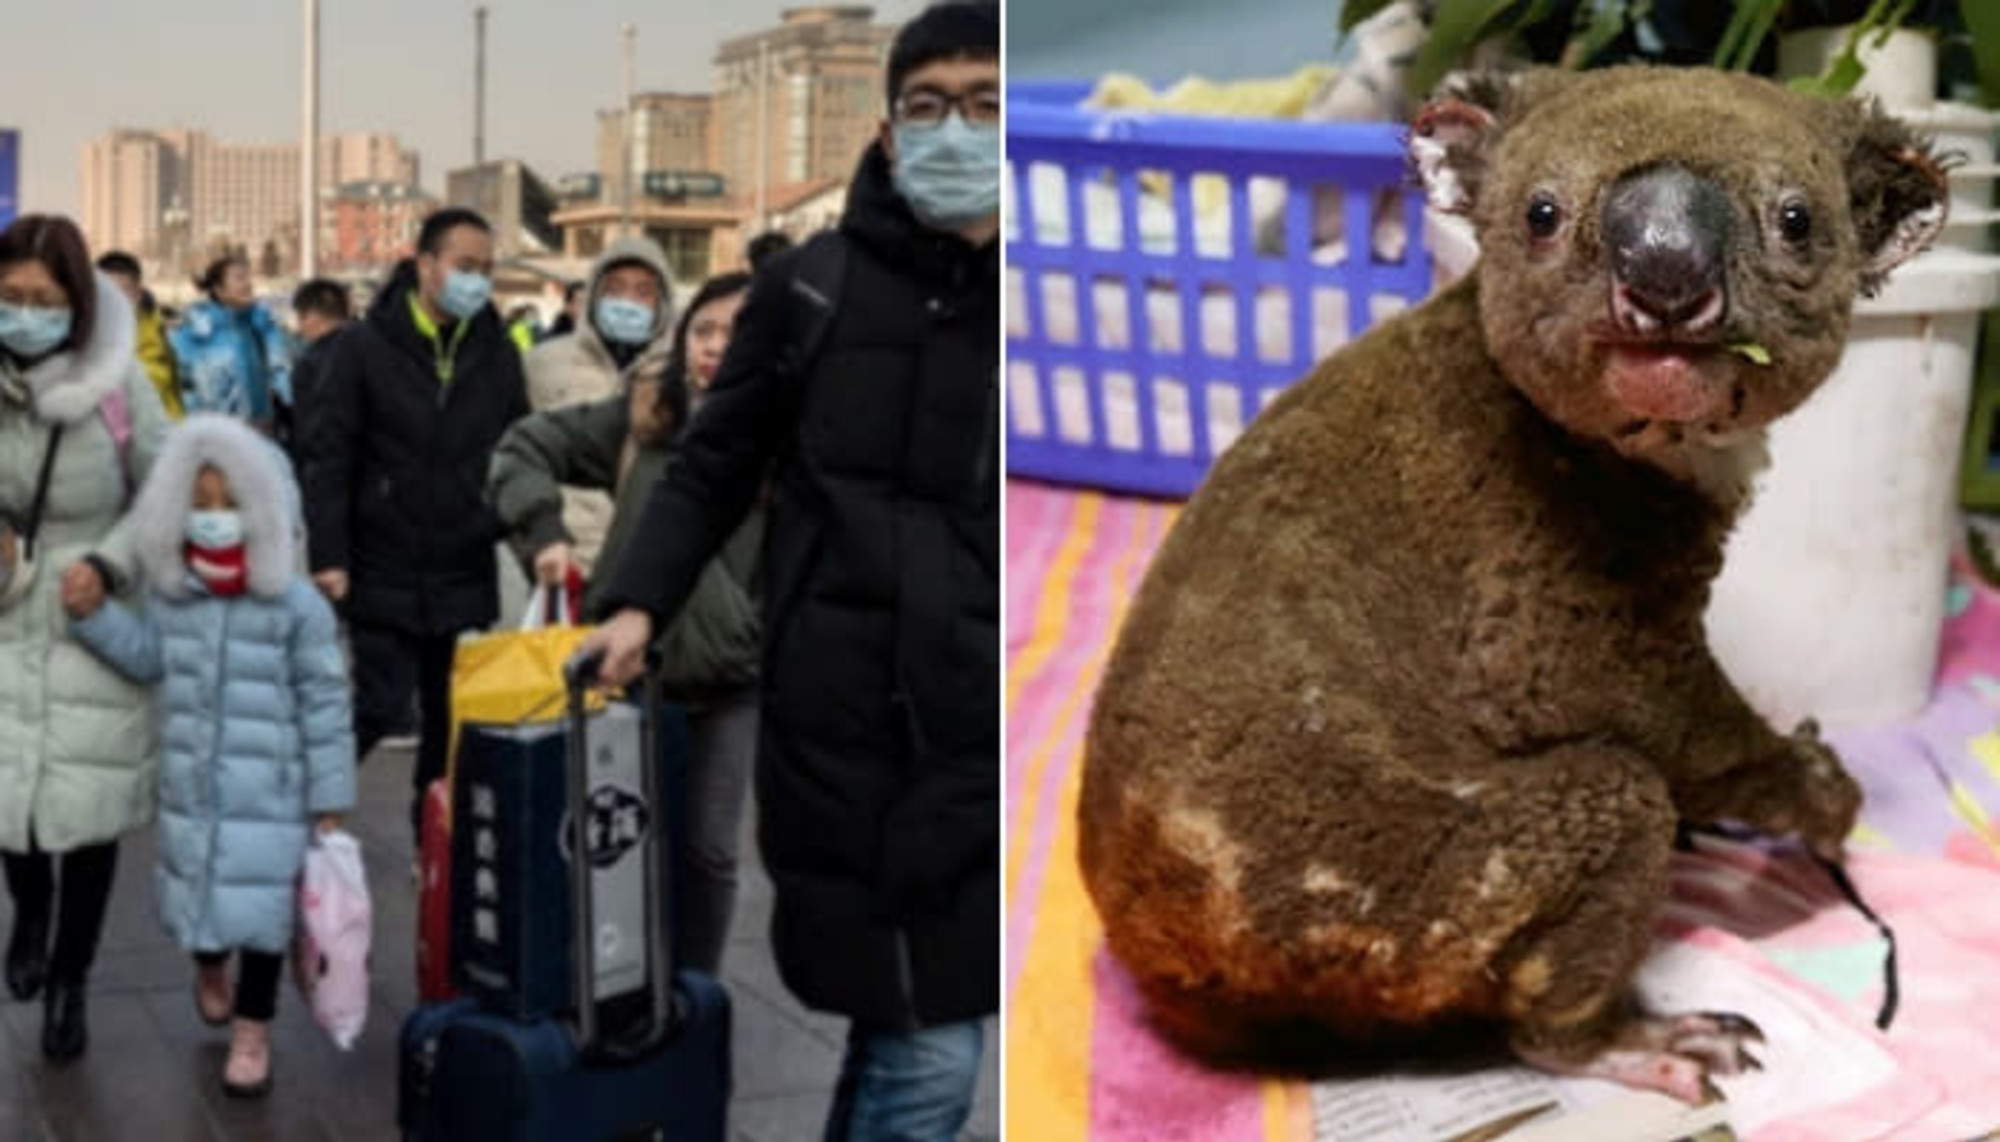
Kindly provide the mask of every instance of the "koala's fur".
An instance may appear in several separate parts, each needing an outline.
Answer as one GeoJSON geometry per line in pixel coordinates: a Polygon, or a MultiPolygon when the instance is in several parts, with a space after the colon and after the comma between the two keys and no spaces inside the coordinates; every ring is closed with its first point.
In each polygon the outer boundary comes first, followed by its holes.
{"type": "Polygon", "coordinates": [[[1474,215],[1484,258],[1468,279],[1329,359],[1264,413],[1216,467],[1170,534],[1141,589],[1096,699],[1080,801],[1081,865],[1114,953],[1131,970],[1162,1028],[1198,1053],[1256,1057],[1281,1030],[1310,1025],[1356,1042],[1468,1020],[1502,1023],[1523,1053],[1584,1058],[1605,1048],[1628,1018],[1627,985],[1648,948],[1677,820],[1738,819],[1836,851],[1859,807],[1859,790],[1809,732],[1784,737],[1755,717],[1709,655],[1700,628],[1707,590],[1769,421],[1803,402],[1840,357],[1852,300],[1941,225],[1945,184],[1922,145],[1895,123],[1854,102],[1819,102],[1760,80],[1705,71],[1630,68],[1466,83],[1419,118],[1415,142],[1443,199],[1474,215]],[[1610,295],[1595,201],[1620,174],[1676,162],[1721,182],[1737,210],[1724,343],[1760,342],[1774,359],[1767,368],[1718,349],[1698,364],[1730,393],[1730,412],[1704,424],[1638,423],[1607,393],[1605,349],[1590,340],[1610,295]],[[1520,218],[1534,189],[1563,200],[1567,224],[1552,242],[1531,242],[1520,218]],[[1786,247],[1773,217],[1783,195],[1809,202],[1818,228],[1801,248],[1786,247]]]}

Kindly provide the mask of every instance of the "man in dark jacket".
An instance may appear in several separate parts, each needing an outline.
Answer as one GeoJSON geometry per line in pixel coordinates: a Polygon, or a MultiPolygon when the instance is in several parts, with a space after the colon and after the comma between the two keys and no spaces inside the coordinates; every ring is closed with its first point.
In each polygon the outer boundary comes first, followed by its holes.
{"type": "Polygon", "coordinates": [[[998,5],[960,2],[933,6],[900,31],[888,67],[891,120],[859,165],[842,227],[772,261],[754,284],[724,364],[684,443],[684,460],[661,481],[606,596],[615,614],[587,645],[606,650],[605,682],[633,678],[654,627],[680,610],[704,565],[754,503],[773,460],[776,468],[767,528],[762,722],[758,773],[759,839],[777,893],[772,935],[783,979],[803,1003],[853,1018],[846,1062],[828,1125],[828,1139],[953,1139],[970,1110],[982,1046],[981,1018],[998,1008],[999,640],[998,303],[998,5]],[[808,287],[803,267],[826,264],[829,249],[839,252],[838,302],[810,360],[801,360],[803,312],[827,291],[808,287]]]}
{"type": "MultiPolygon", "coordinates": [[[[502,433],[528,410],[520,357],[489,302],[494,243],[490,226],[471,210],[447,209],[430,216],[420,232],[417,256],[399,266],[362,321],[340,335],[324,373],[305,393],[299,412],[301,468],[313,578],[329,598],[344,605],[355,663],[356,746],[363,757],[403,719],[414,689],[421,715],[414,780],[417,790],[444,772],[449,728],[449,689],[453,649],[459,633],[491,625],[499,611],[495,545],[505,532],[483,496],[486,471],[502,433]]],[[[413,827],[419,799],[412,797],[413,827]]]]}
{"type": "Polygon", "coordinates": [[[297,408],[306,401],[305,394],[318,384],[328,365],[336,338],[351,319],[351,299],[347,286],[331,279],[317,278],[302,283],[294,293],[292,303],[301,347],[293,363],[291,375],[292,400],[278,403],[276,411],[277,437],[296,464],[299,459],[297,408]]]}

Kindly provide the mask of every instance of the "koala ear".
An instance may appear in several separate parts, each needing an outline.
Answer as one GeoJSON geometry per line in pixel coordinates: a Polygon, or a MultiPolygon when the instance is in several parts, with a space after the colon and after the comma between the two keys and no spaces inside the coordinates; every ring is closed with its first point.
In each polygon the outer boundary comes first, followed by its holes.
{"type": "Polygon", "coordinates": [[[1513,78],[1495,73],[1462,73],[1447,77],[1412,121],[1409,150],[1431,206],[1448,213],[1469,214],[1475,201],[1487,146],[1497,135],[1503,107],[1514,86],[1513,78]]]}
{"type": "Polygon", "coordinates": [[[1872,293],[1892,269],[1922,251],[1940,233],[1946,217],[1949,190],[1943,165],[1927,141],[1916,135],[1910,128],[1871,105],[1856,104],[1861,127],[1847,158],[1851,213],[1858,231],[1864,291],[1872,293]]]}

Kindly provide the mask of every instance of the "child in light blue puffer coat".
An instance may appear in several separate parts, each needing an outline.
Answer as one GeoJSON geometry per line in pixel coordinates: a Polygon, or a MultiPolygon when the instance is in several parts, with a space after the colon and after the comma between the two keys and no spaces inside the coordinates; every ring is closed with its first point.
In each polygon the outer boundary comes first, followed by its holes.
{"type": "Polygon", "coordinates": [[[195,999],[203,1020],[218,1026],[235,1016],[223,1088],[236,1097],[260,1097],[270,1086],[269,1025],[293,928],[295,883],[313,827],[329,832],[354,802],[355,782],[349,691],[334,614],[298,566],[298,497],[284,459],[259,433],[230,417],[193,415],[172,432],[135,504],[138,562],[149,587],[143,614],[86,589],[64,591],[75,637],[110,666],[139,683],[160,686],[163,754],[159,765],[158,909],[168,929],[198,962],[195,999]],[[233,1001],[227,968],[232,953],[240,960],[233,1001]]]}

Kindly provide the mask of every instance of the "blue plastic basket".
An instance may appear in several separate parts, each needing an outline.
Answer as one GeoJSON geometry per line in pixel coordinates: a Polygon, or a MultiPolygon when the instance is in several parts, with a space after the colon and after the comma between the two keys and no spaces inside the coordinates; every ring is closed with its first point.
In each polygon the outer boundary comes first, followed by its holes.
{"type": "Polygon", "coordinates": [[[1090,86],[1073,83],[1016,83],[1008,87],[1008,468],[1013,475],[1160,496],[1186,496],[1254,414],[1317,361],[1384,315],[1419,301],[1432,289],[1432,266],[1421,239],[1422,199],[1409,185],[1401,125],[1264,122],[1080,110],[1090,86]]]}

